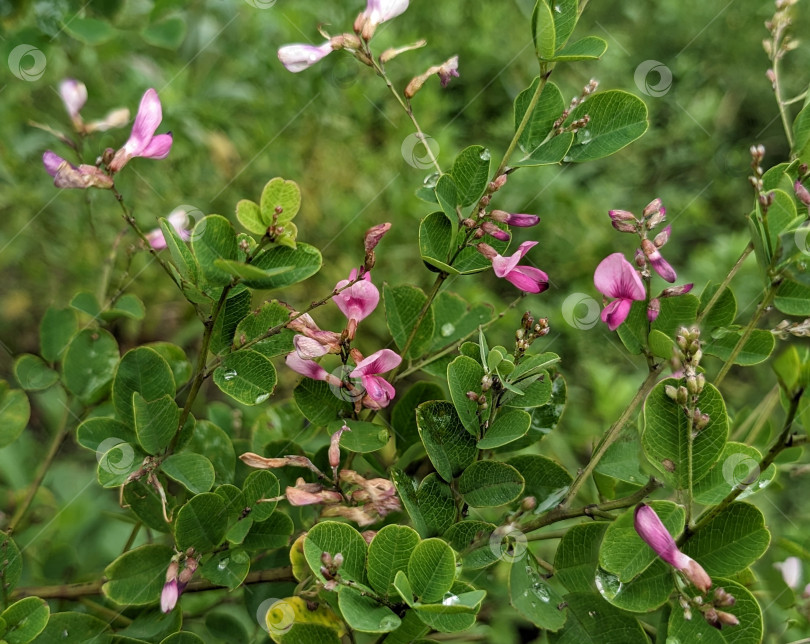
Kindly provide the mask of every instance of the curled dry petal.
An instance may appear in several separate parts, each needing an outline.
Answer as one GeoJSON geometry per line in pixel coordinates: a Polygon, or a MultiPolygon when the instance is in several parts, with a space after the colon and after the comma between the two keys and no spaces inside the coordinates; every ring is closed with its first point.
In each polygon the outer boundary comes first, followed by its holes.
{"type": "Polygon", "coordinates": [[[261,469],[273,469],[283,467],[290,464],[287,458],[266,458],[252,452],[242,453],[239,458],[247,465],[250,467],[261,469]]]}
{"type": "Polygon", "coordinates": [[[48,149],[43,155],[43,163],[48,173],[54,177],[54,186],[61,188],[70,188],[85,189],[93,187],[104,189],[110,189],[113,185],[113,180],[96,166],[84,165],[77,167],[71,164],[48,149]]]}
{"type": "Polygon", "coordinates": [[[367,230],[364,236],[364,249],[367,254],[376,247],[384,235],[390,230],[392,224],[385,222],[387,223],[378,224],[367,230]]]}

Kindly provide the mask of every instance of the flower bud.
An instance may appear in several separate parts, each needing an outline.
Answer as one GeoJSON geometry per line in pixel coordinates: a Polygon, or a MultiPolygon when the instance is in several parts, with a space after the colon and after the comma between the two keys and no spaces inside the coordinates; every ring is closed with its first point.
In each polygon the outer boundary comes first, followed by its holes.
{"type": "Polygon", "coordinates": [[[722,587],[717,587],[714,592],[714,604],[725,607],[732,606],[736,603],[736,599],[722,587]]]}
{"type": "Polygon", "coordinates": [[[797,180],[794,184],[794,190],[797,197],[805,206],[810,206],[810,192],[801,182],[797,180]]]}
{"type": "Polygon", "coordinates": [[[663,290],[659,296],[662,298],[679,296],[690,292],[695,284],[692,283],[682,285],[669,287],[663,290]]]}
{"type": "Polygon", "coordinates": [[[644,218],[648,218],[654,215],[659,213],[663,210],[663,206],[661,198],[656,198],[649,203],[644,209],[642,214],[644,218]]]}
{"type": "Polygon", "coordinates": [[[537,507],[537,501],[534,496],[530,496],[523,499],[521,505],[521,509],[526,512],[529,512],[533,510],[537,507]]]}
{"type": "Polygon", "coordinates": [[[716,611],[716,616],[718,620],[721,625],[737,626],[740,623],[737,617],[727,612],[721,611],[716,611]]]}
{"type": "Polygon", "coordinates": [[[330,445],[328,451],[328,460],[336,475],[336,469],[340,464],[340,439],[343,433],[351,430],[345,423],[339,430],[333,433],[330,439],[330,445]]]}
{"type": "Polygon", "coordinates": [[[664,230],[659,233],[653,240],[653,243],[656,248],[660,248],[666,244],[670,236],[671,232],[671,226],[667,226],[664,230]]]}
{"type": "Polygon", "coordinates": [[[677,401],[678,393],[678,389],[671,385],[665,385],[665,393],[672,401],[677,401]]]}
{"type": "Polygon", "coordinates": [[[657,298],[653,298],[649,303],[647,310],[647,316],[649,321],[654,322],[657,318],[659,316],[661,307],[660,300],[657,298]]]}
{"type": "Polygon", "coordinates": [[[491,246],[485,243],[480,243],[476,245],[476,249],[485,257],[490,260],[494,259],[498,254],[496,250],[491,246]]]}
{"type": "Polygon", "coordinates": [[[637,225],[625,222],[617,221],[611,221],[613,228],[619,232],[626,233],[637,233],[637,225]]]}
{"type": "Polygon", "coordinates": [[[501,241],[509,241],[511,237],[509,233],[501,229],[493,223],[489,221],[484,221],[481,225],[480,229],[485,233],[501,241]]]}
{"type": "Polygon", "coordinates": [[[621,221],[622,222],[630,222],[628,221],[638,222],[635,216],[632,212],[624,210],[616,209],[614,210],[610,210],[608,213],[612,221],[615,222],[621,221]]]}

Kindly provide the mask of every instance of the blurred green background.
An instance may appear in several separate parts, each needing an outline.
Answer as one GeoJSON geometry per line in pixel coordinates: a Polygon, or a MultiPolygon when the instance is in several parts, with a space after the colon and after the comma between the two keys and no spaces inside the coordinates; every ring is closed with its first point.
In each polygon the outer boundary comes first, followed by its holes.
{"type": "MultiPolygon", "coordinates": [[[[173,131],[174,147],[167,161],[134,160],[116,183],[144,229],[154,228],[157,219],[183,204],[231,218],[239,198],[257,199],[264,183],[274,175],[296,180],[304,191],[298,238],[323,249],[324,270],[284,296],[290,304],[301,307],[322,296],[362,260],[362,233],[373,224],[389,220],[394,226],[379,248],[374,282],[431,284],[432,278],[415,253],[419,219],[434,209],[413,194],[430,173],[405,162],[412,125],[377,77],[342,51],[300,74],[287,73],[276,58],[277,47],[290,42],[320,43],[318,24],[333,35],[349,29],[363,2],[316,0],[238,1],[114,0],[1,2],[0,11],[3,62],[20,43],[39,48],[47,62],[36,80],[22,80],[3,64],[0,89],[0,377],[10,380],[13,355],[37,351],[39,319],[50,304],[65,306],[77,290],[98,290],[102,267],[123,224],[117,204],[107,192],[58,191],[41,165],[41,153],[48,148],[72,160],[70,150],[32,121],[68,132],[71,126],[57,93],[59,80],[70,76],[86,83],[90,97],[82,113],[90,121],[121,105],[134,112],[145,88],[157,88],[163,105],[162,131],[173,131]]],[[[646,100],[651,128],[642,139],[612,157],[587,164],[524,169],[514,174],[493,207],[541,215],[540,227],[517,232],[516,240],[540,240],[528,258],[551,275],[552,289],[521,303],[537,316],[548,317],[552,330],[542,348],[560,353],[569,387],[569,407],[557,434],[544,442],[544,451],[572,468],[584,463],[591,443],[623,409],[647,369],[642,359],[628,358],[617,338],[600,323],[592,327],[585,302],[564,316],[566,298],[598,298],[591,279],[596,264],[611,251],[632,252],[633,238],[615,233],[606,214],[611,207],[639,211],[656,196],[663,198],[674,233],[664,252],[683,282],[694,282],[698,294],[709,280],[720,281],[748,241],[744,218],[751,206],[748,147],[759,142],[767,148],[766,167],[784,160],[788,151],[766,70],[768,62],[761,45],[774,4],[755,0],[716,3],[688,0],[677,3],[590,3],[575,34],[605,37],[610,46],[602,61],[557,66],[552,78],[570,99],[593,77],[603,89],[625,89],[646,100]],[[645,61],[657,61],[664,67],[643,76],[645,61]]],[[[374,42],[377,51],[425,38],[429,45],[390,62],[387,70],[400,87],[426,68],[458,53],[460,76],[444,90],[432,78],[414,100],[416,115],[437,146],[439,162],[448,169],[456,153],[471,143],[486,145],[498,160],[513,132],[512,100],[536,75],[528,23],[532,1],[413,2],[405,14],[380,28],[374,42]]],[[[189,308],[128,232],[115,255],[112,280],[144,299],[148,313],[144,323],[121,323],[114,329],[122,349],[159,338],[177,342],[193,353],[202,328],[189,308]]],[[[810,518],[810,505],[794,490],[808,486],[807,466],[794,462],[756,502],[766,515],[777,545],[760,564],[769,642],[791,641],[802,632],[785,628],[793,593],[785,593],[771,564],[787,556],[779,537],[790,537],[810,550],[810,540],[800,529],[810,518]]],[[[734,370],[723,388],[734,419],[740,419],[772,389],[775,379],[768,368],[734,370]]],[[[91,573],[111,557],[92,535],[112,536],[76,514],[61,514],[47,532],[76,526],[71,564],[91,573]]],[[[40,405],[22,452],[0,453],[0,484],[21,487],[51,420],[40,405]]],[[[501,310],[517,293],[487,272],[474,278],[450,279],[449,289],[501,310]]],[[[788,95],[804,91],[810,67],[810,42],[788,56],[784,70],[788,95]]],[[[756,305],[760,285],[751,258],[734,282],[743,324],[756,305]]],[[[381,308],[365,325],[359,347],[367,354],[389,343],[381,308]]],[[[108,147],[120,147],[129,135],[126,128],[95,136],[85,143],[84,161],[91,163],[108,147]]],[[[75,482],[93,474],[80,459],[52,475],[66,482],[65,499],[73,498],[75,482]]],[[[493,340],[508,344],[521,316],[518,308],[492,331],[493,340]]],[[[94,516],[99,505],[114,508],[115,499],[91,486],[86,516],[94,516]]],[[[315,316],[324,328],[339,324],[336,308],[326,307],[315,316]]],[[[799,2],[795,35],[809,33],[810,14],[799,2]]],[[[60,558],[43,547],[40,557],[43,570],[60,558]]],[[[279,395],[284,396],[297,379],[282,374],[279,395]]],[[[772,328],[781,319],[775,311],[762,323],[772,328]]],[[[498,642],[520,641],[518,633],[504,634],[498,642]]]]}

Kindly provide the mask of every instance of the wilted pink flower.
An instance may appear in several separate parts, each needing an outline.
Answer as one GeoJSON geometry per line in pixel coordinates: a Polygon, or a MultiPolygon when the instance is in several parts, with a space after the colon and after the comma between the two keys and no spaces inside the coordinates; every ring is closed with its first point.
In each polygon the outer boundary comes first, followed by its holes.
{"type": "Polygon", "coordinates": [[[634,300],[639,301],[645,299],[646,295],[644,287],[636,271],[621,253],[613,253],[599,263],[594,275],[594,282],[596,289],[604,295],[615,299],[607,305],[601,314],[601,318],[612,332],[622,324],[629,313],[634,300]]]}
{"type": "Polygon", "coordinates": [[[314,484],[304,484],[303,479],[299,479],[295,487],[288,486],[285,491],[285,495],[288,501],[291,505],[298,506],[318,504],[329,504],[340,503],[343,499],[342,495],[336,491],[325,490],[311,491],[315,488],[322,487],[314,484]],[[310,489],[304,489],[305,486],[310,489]]]}
{"type": "Polygon", "coordinates": [[[283,46],[279,49],[277,54],[279,59],[286,69],[291,72],[296,73],[303,71],[319,61],[334,50],[330,41],[326,41],[321,45],[317,46],[297,43],[283,46]]]}
{"type": "Polygon", "coordinates": [[[331,354],[340,352],[340,334],[334,332],[321,330],[309,314],[299,315],[296,311],[291,311],[290,316],[296,318],[288,324],[289,328],[312,339],[325,346],[331,354]]]}
{"type": "Polygon", "coordinates": [[[505,257],[499,254],[487,244],[478,244],[477,249],[492,261],[493,270],[498,277],[505,278],[522,291],[532,293],[539,293],[545,291],[548,287],[548,277],[546,272],[531,266],[517,264],[538,241],[526,241],[521,244],[513,255],[505,257]]]}
{"type": "Polygon", "coordinates": [[[59,92],[66,109],[74,124],[80,125],[82,121],[80,111],[86,102],[88,95],[86,87],[83,82],[73,79],[64,79],[59,86],[59,92]]]}
{"type": "MultiPolygon", "coordinates": [[[[365,272],[360,280],[335,295],[333,299],[338,307],[350,322],[354,319],[355,325],[373,312],[379,302],[380,297],[379,290],[371,281],[370,272],[365,272]]],[[[355,267],[351,272],[348,280],[341,280],[335,285],[335,290],[343,288],[357,279],[358,272],[355,267]]]]}
{"type": "Polygon", "coordinates": [[[656,248],[660,248],[664,246],[667,242],[671,234],[671,226],[667,226],[666,228],[656,235],[657,236],[653,239],[653,243],[656,248]]]}
{"type": "Polygon", "coordinates": [[[123,147],[116,152],[109,166],[113,172],[119,172],[129,160],[135,157],[162,159],[168,156],[172,145],[172,133],[155,135],[155,131],[162,121],[162,108],[157,92],[150,87],[144,94],[141,100],[132,130],[129,138],[123,147]]]}
{"type": "Polygon", "coordinates": [[[682,573],[693,585],[704,593],[708,591],[712,584],[711,579],[704,569],[694,560],[680,551],[672,537],[653,508],[645,504],[641,504],[636,507],[634,518],[634,526],[637,533],[655,552],[659,557],[682,573]]]}
{"type": "Polygon", "coordinates": [[[340,439],[343,433],[351,430],[345,423],[341,428],[332,434],[330,438],[330,445],[328,451],[328,458],[330,466],[331,466],[336,478],[337,472],[337,468],[340,464],[340,439]]]}
{"type": "Polygon", "coordinates": [[[356,365],[355,369],[350,374],[351,378],[360,378],[368,396],[382,407],[386,407],[395,394],[395,388],[386,380],[378,375],[396,368],[403,359],[391,349],[382,349],[369,356],[356,365]]]}
{"type": "Polygon", "coordinates": [[[336,505],[332,505],[324,509],[322,513],[322,517],[341,517],[357,523],[358,526],[363,527],[371,525],[377,522],[379,518],[371,515],[366,511],[365,507],[336,505]]]}
{"type": "Polygon", "coordinates": [[[61,188],[69,188],[86,189],[92,187],[107,189],[113,187],[113,179],[95,166],[82,164],[78,167],[71,164],[48,149],[43,155],[43,163],[47,172],[54,177],[54,186],[61,188]]]}
{"type": "Polygon", "coordinates": [[[404,95],[410,99],[417,93],[428,79],[435,74],[439,76],[443,88],[446,87],[452,77],[458,77],[458,56],[454,56],[441,64],[432,66],[423,73],[411,79],[404,90],[404,95]]]}
{"type": "Polygon", "coordinates": [[[364,236],[364,249],[366,253],[371,252],[377,246],[381,239],[391,228],[391,224],[388,222],[376,225],[367,230],[364,236]]]}
{"type": "MultiPolygon", "coordinates": [[[[188,241],[191,238],[190,219],[187,212],[181,209],[177,209],[168,215],[167,220],[170,224],[184,241],[188,241]]],[[[167,247],[166,241],[160,227],[146,233],[147,241],[154,250],[161,250],[167,247]]]]}
{"type": "Polygon", "coordinates": [[[654,270],[665,280],[672,283],[677,279],[676,273],[672,267],[663,257],[655,244],[646,239],[641,241],[641,247],[644,254],[652,265],[654,270]]]}
{"type": "Polygon", "coordinates": [[[439,76],[442,87],[446,87],[449,83],[452,77],[459,77],[458,68],[458,56],[455,55],[443,63],[436,72],[439,76]]]}

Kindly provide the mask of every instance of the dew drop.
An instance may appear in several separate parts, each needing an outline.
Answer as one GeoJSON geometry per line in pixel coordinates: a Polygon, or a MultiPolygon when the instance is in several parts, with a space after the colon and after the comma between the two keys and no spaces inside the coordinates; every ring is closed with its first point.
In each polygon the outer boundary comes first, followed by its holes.
{"type": "Polygon", "coordinates": [[[441,330],[441,335],[444,337],[448,337],[453,334],[455,330],[455,326],[449,322],[442,325],[441,330]]]}
{"type": "Polygon", "coordinates": [[[269,398],[270,394],[269,392],[259,395],[255,400],[255,404],[257,405],[263,402],[269,398]]]}
{"type": "Polygon", "coordinates": [[[62,631],[62,638],[68,638],[69,634],[67,629],[66,629],[62,631]]]}
{"type": "Polygon", "coordinates": [[[485,148],[479,155],[480,159],[484,161],[489,161],[491,157],[491,154],[489,150],[485,148]]]}
{"type": "Polygon", "coordinates": [[[398,627],[401,622],[397,618],[390,616],[386,616],[381,620],[379,625],[380,629],[386,632],[393,630],[398,627]]]}
{"type": "Polygon", "coordinates": [[[439,174],[435,172],[425,177],[423,183],[424,187],[429,188],[435,188],[438,182],[439,174]]]}
{"type": "Polygon", "coordinates": [[[554,5],[554,12],[557,13],[561,13],[562,11],[560,5],[554,5]]]}
{"type": "Polygon", "coordinates": [[[238,374],[235,370],[231,369],[232,370],[228,370],[223,373],[223,378],[225,381],[229,381],[234,379],[238,374]]]}
{"type": "Polygon", "coordinates": [[[458,596],[448,592],[442,600],[442,604],[445,606],[452,606],[458,604],[459,600],[458,596]]]}
{"type": "Polygon", "coordinates": [[[225,557],[227,558],[224,558],[219,562],[217,566],[218,570],[222,571],[226,569],[229,563],[229,558],[225,557]]]}
{"type": "Polygon", "coordinates": [[[589,129],[582,129],[577,131],[577,143],[582,145],[586,145],[592,141],[592,135],[589,129]]]}

